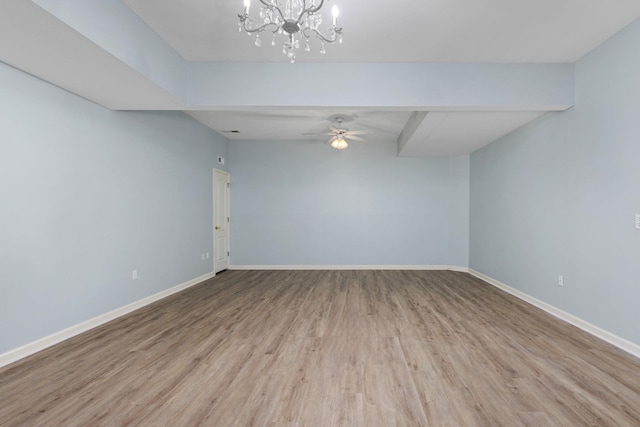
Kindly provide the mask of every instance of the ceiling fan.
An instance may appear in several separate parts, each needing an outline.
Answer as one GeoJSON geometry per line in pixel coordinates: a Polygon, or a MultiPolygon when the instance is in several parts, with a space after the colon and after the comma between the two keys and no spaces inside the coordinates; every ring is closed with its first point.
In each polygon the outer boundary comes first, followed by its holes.
{"type": "Polygon", "coordinates": [[[331,137],[324,143],[330,145],[334,148],[340,150],[348,147],[348,140],[359,142],[364,142],[367,140],[357,135],[364,135],[369,134],[372,132],[364,131],[351,131],[347,128],[342,127],[343,122],[349,119],[339,115],[337,115],[330,118],[330,121],[335,124],[329,128],[330,132],[325,134],[324,133],[316,134],[304,134],[307,135],[330,135],[331,137]]]}
{"type": "Polygon", "coordinates": [[[364,142],[367,140],[356,135],[370,134],[366,131],[351,131],[347,129],[342,129],[331,127],[330,132],[326,135],[331,135],[331,138],[324,143],[329,144],[334,148],[339,149],[345,149],[348,145],[347,139],[350,140],[360,142],[364,142]]]}

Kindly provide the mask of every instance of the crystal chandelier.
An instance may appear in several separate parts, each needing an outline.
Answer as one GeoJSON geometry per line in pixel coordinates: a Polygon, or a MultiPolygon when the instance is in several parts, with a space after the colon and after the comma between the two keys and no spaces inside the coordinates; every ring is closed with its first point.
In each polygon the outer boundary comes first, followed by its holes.
{"type": "Polygon", "coordinates": [[[313,35],[321,41],[320,54],[326,53],[325,43],[332,44],[336,42],[342,43],[342,33],[343,29],[337,26],[338,8],[334,5],[332,9],[333,24],[328,30],[328,35],[321,31],[322,17],[320,10],[324,4],[324,0],[320,0],[317,6],[315,4],[317,0],[258,0],[261,4],[259,16],[257,20],[249,16],[250,0],[244,0],[244,13],[239,15],[239,31],[245,30],[250,35],[256,33],[255,45],[259,47],[262,45],[261,32],[268,30],[272,32],[272,46],[276,45],[277,35],[283,35],[287,38],[284,43],[282,52],[288,57],[291,63],[295,62],[296,52],[300,47],[300,39],[304,41],[304,51],[311,51],[310,39],[313,35]]]}

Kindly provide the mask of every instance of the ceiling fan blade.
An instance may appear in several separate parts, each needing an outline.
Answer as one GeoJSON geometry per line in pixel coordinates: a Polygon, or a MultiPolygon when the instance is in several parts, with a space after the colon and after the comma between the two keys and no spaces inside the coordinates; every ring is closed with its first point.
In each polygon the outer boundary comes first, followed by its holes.
{"type": "Polygon", "coordinates": [[[360,142],[366,142],[366,139],[348,134],[344,136],[347,140],[348,139],[360,142]]]}
{"type": "Polygon", "coordinates": [[[356,131],[348,131],[348,134],[353,135],[364,135],[371,134],[374,132],[362,130],[358,130],[356,131]]]}
{"type": "Polygon", "coordinates": [[[313,132],[315,133],[302,133],[302,135],[307,136],[311,135],[311,136],[328,135],[332,135],[331,133],[327,133],[323,132],[317,133],[313,132]]]}
{"type": "Polygon", "coordinates": [[[335,136],[331,138],[324,143],[326,144],[330,144],[337,139],[339,138],[336,136],[335,136]]]}

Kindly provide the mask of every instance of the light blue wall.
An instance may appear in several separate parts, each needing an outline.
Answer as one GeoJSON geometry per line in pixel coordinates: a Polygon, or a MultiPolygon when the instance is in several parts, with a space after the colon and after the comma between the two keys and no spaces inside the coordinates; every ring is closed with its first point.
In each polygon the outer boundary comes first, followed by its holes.
{"type": "Polygon", "coordinates": [[[635,343],[640,345],[640,231],[634,230],[634,213],[640,213],[640,58],[636,53],[640,39],[640,20],[629,26],[576,64],[576,107],[562,113],[549,113],[528,126],[472,154],[471,159],[471,206],[470,267],[635,343]],[[562,273],[565,278],[565,287],[558,287],[556,277],[562,273]]]}
{"type": "Polygon", "coordinates": [[[468,267],[469,263],[469,213],[470,191],[469,179],[470,171],[470,155],[449,157],[448,202],[448,216],[447,220],[448,232],[448,264],[454,266],[468,267]]]}
{"type": "Polygon", "coordinates": [[[229,141],[229,155],[232,184],[231,199],[231,260],[233,265],[447,265],[452,264],[466,266],[468,249],[468,157],[422,159],[397,157],[395,143],[353,143],[346,150],[338,151],[319,142],[299,141],[278,142],[229,141]]]}
{"type": "Polygon", "coordinates": [[[476,63],[239,63],[187,62],[188,104],[193,106],[242,107],[270,108],[275,107],[294,108],[307,106],[342,107],[349,109],[357,106],[428,109],[497,108],[538,111],[563,110],[574,104],[573,82],[574,70],[573,64],[498,64],[476,63]],[[318,76],[322,84],[308,85],[308,75],[318,76]],[[281,89],[304,87],[304,90],[283,90],[281,89]],[[264,84],[266,78],[270,84],[264,84]]]}
{"type": "Polygon", "coordinates": [[[201,261],[201,252],[213,251],[212,232],[212,173],[218,155],[226,156],[227,144],[225,139],[182,113],[160,112],[112,112],[8,66],[0,63],[0,311],[0,354],[55,332],[212,271],[212,259],[201,261]],[[131,281],[132,269],[138,269],[139,280],[131,281]]]}

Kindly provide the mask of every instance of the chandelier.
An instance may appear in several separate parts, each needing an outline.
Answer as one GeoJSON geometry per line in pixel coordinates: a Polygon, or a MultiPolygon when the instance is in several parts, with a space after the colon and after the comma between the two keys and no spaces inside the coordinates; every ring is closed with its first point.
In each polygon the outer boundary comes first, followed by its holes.
{"type": "Polygon", "coordinates": [[[259,47],[262,45],[261,33],[267,30],[272,31],[272,38],[271,45],[275,47],[277,35],[282,35],[286,37],[282,51],[288,58],[291,63],[295,62],[297,49],[299,49],[301,38],[304,43],[304,48],[307,52],[311,50],[310,39],[313,35],[321,42],[320,54],[326,53],[325,43],[332,44],[336,42],[342,43],[342,33],[343,29],[337,26],[338,8],[334,5],[332,9],[333,25],[327,29],[328,33],[323,33],[320,28],[323,21],[320,11],[325,1],[321,0],[317,6],[315,4],[317,0],[258,0],[261,4],[260,8],[259,19],[255,19],[249,16],[250,0],[244,0],[244,13],[239,15],[239,32],[246,31],[248,35],[256,33],[255,45],[259,47]]]}

